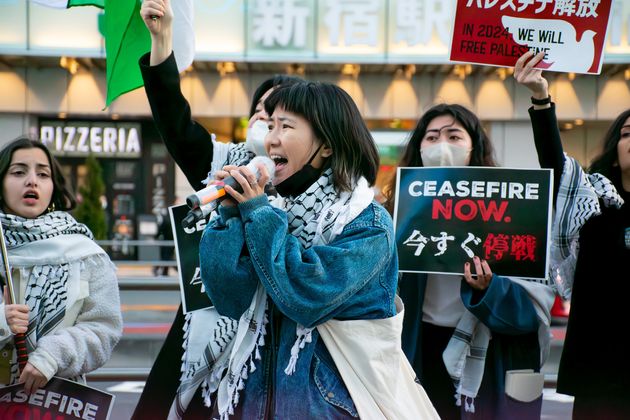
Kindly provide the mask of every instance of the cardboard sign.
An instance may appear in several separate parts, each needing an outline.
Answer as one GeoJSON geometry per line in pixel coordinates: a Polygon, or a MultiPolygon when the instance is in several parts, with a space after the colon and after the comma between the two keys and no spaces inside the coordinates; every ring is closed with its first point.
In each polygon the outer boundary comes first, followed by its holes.
{"type": "Polygon", "coordinates": [[[0,418],[4,420],[39,419],[50,419],[105,420],[109,419],[115,396],[97,389],[80,384],[63,378],[53,377],[45,387],[29,395],[24,390],[24,384],[18,384],[0,388],[0,418]]]}
{"type": "Polygon", "coordinates": [[[546,51],[545,59],[537,66],[547,70],[596,74],[600,73],[603,60],[607,26],[611,8],[611,1],[587,0],[556,1],[550,0],[457,0],[457,8],[451,44],[450,60],[464,62],[513,67],[519,57],[529,49],[535,52],[546,51]]]}
{"type": "Polygon", "coordinates": [[[193,228],[185,229],[182,226],[182,221],[185,217],[190,209],[186,204],[182,205],[169,207],[175,245],[183,310],[184,314],[193,311],[213,306],[201,281],[199,258],[199,244],[205,225],[205,220],[201,220],[193,228]]]}
{"type": "Polygon", "coordinates": [[[551,208],[552,171],[545,169],[519,169],[464,167],[425,167],[421,168],[398,168],[396,198],[394,219],[400,271],[434,273],[463,274],[464,262],[471,262],[474,256],[487,260],[492,271],[500,275],[542,279],[546,277],[548,269],[549,238],[551,223],[551,208]]]}

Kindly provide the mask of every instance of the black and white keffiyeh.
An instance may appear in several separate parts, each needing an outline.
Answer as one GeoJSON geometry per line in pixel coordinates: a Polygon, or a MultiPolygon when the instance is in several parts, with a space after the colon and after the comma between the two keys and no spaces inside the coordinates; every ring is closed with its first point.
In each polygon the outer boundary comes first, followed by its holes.
{"type": "Polygon", "coordinates": [[[550,261],[550,276],[561,295],[566,299],[570,299],[579,245],[579,232],[589,218],[601,214],[600,200],[607,207],[621,208],[624,202],[611,181],[599,173],[587,174],[576,160],[565,154],[564,167],[560,182],[551,234],[550,261]]]}
{"type": "MultiPolygon", "coordinates": [[[[267,317],[267,293],[260,282],[249,307],[238,321],[220,315],[212,308],[188,314],[184,328],[184,350],[181,383],[169,414],[169,419],[180,419],[200,384],[205,404],[211,406],[210,397],[216,392],[218,410],[222,419],[227,419],[239,402],[239,391],[243,389],[248,375],[256,369],[256,360],[260,359],[259,347],[265,344],[267,317]],[[208,325],[212,326],[208,332],[208,325]]],[[[305,192],[294,198],[277,197],[270,200],[270,204],[287,212],[290,233],[296,237],[305,248],[330,242],[357,216],[373,201],[374,193],[364,178],[360,179],[352,192],[337,193],[334,186],[332,170],[328,169],[305,192]]],[[[289,375],[293,373],[300,349],[311,340],[311,329],[296,325],[296,341],[291,352],[291,359],[284,372],[289,375]]],[[[230,159],[230,151],[226,161],[235,165],[242,165],[248,161],[246,152],[240,155],[243,159],[230,159]]]]}
{"type": "MultiPolygon", "coordinates": [[[[623,205],[623,200],[609,179],[598,173],[586,174],[576,160],[565,154],[564,167],[559,186],[551,234],[550,261],[550,271],[546,280],[509,278],[526,290],[536,310],[539,320],[539,341],[541,349],[541,366],[548,354],[550,311],[554,296],[551,292],[554,287],[567,300],[571,293],[579,243],[579,232],[589,218],[601,214],[600,199],[606,207],[613,206],[619,208],[623,205]]],[[[474,400],[480,387],[484,369],[486,353],[491,337],[490,330],[469,311],[465,311],[457,326],[455,331],[443,354],[445,365],[454,382],[456,390],[456,400],[459,406],[461,396],[465,397],[465,411],[475,412],[474,400]]]]}
{"type": "MultiPolygon", "coordinates": [[[[455,386],[455,402],[457,406],[461,405],[461,397],[464,397],[464,407],[466,412],[475,412],[474,401],[480,388],[485,368],[486,355],[491,338],[491,330],[467,309],[462,315],[450,340],[442,355],[445,366],[455,386]]],[[[550,286],[551,282],[546,282],[536,279],[506,278],[506,280],[517,284],[525,290],[535,309],[538,320],[538,339],[541,353],[540,358],[541,367],[548,357],[550,345],[550,327],[551,317],[550,312],[555,296],[550,286]]]]}
{"type": "Polygon", "coordinates": [[[211,136],[211,140],[213,144],[213,158],[211,164],[211,169],[206,179],[201,182],[206,185],[215,179],[215,173],[226,165],[243,166],[250,162],[255,156],[255,154],[247,148],[246,143],[226,143],[217,141],[216,137],[213,133],[211,136]]]}
{"type": "MultiPolygon", "coordinates": [[[[23,303],[29,306],[29,323],[26,335],[27,350],[31,352],[36,348],[38,339],[54,330],[64,320],[67,305],[73,303],[77,293],[73,292],[78,288],[80,267],[76,269],[84,257],[97,254],[104,254],[103,250],[94,243],[92,234],[86,226],[79,223],[66,212],[57,211],[48,213],[33,219],[28,219],[14,215],[0,213],[0,220],[2,224],[11,268],[19,270],[22,280],[26,282],[23,303]]],[[[13,375],[13,380],[18,379],[13,375]]]]}

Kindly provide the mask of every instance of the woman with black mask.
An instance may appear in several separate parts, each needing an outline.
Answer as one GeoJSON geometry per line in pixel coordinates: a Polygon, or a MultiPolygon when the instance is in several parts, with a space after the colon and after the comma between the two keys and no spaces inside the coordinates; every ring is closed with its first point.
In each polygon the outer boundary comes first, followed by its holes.
{"type": "MultiPolygon", "coordinates": [[[[255,91],[250,106],[246,143],[223,143],[215,141],[213,135],[197,122],[192,119],[190,106],[181,91],[180,79],[172,47],[173,15],[169,0],[145,0],[142,5],[140,13],[151,35],[151,51],[140,58],[140,65],[145,89],[156,125],[169,152],[194,189],[199,190],[205,187],[204,182],[213,178],[216,170],[233,161],[246,162],[262,150],[262,143],[267,131],[267,115],[264,108],[264,101],[274,89],[282,85],[293,83],[302,79],[290,76],[278,75],[264,80],[255,91]]],[[[183,330],[186,320],[180,305],[173,323],[154,363],[132,418],[137,419],[165,418],[176,392],[181,374],[182,357],[184,353],[183,342],[183,330]]],[[[204,408],[200,399],[194,401],[189,408],[189,415],[194,418],[197,412],[204,413],[204,408]]]]}

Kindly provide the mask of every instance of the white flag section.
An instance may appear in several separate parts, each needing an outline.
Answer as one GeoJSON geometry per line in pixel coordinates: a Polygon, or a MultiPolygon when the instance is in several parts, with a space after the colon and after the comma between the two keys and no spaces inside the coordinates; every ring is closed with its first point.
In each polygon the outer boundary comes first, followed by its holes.
{"type": "Polygon", "coordinates": [[[68,7],[68,0],[31,0],[35,3],[45,6],[55,8],[64,9],[68,7]]]}
{"type": "Polygon", "coordinates": [[[178,66],[178,70],[182,72],[192,64],[195,52],[195,41],[193,23],[193,0],[172,0],[171,3],[174,15],[173,22],[173,49],[178,66]]]}

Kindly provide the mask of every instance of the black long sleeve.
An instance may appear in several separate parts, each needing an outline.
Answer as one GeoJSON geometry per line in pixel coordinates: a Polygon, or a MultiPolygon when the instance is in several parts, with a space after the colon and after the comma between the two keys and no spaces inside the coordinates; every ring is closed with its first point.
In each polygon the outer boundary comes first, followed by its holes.
{"type": "Polygon", "coordinates": [[[179,73],[173,52],[163,63],[155,66],[149,66],[150,52],[141,57],[139,62],[145,89],[157,128],[169,152],[183,172],[194,189],[198,190],[204,187],[200,180],[205,179],[210,170],[213,154],[213,144],[211,140],[211,136],[203,126],[193,120],[189,104],[181,92],[179,73]]]}
{"type": "Polygon", "coordinates": [[[541,168],[546,168],[553,169],[554,173],[554,184],[553,201],[555,205],[561,176],[563,171],[564,163],[564,156],[555,108],[555,104],[552,103],[550,108],[537,110],[532,107],[528,110],[530,115],[533,131],[536,150],[541,168]]]}
{"type": "MultiPolygon", "coordinates": [[[[196,122],[192,120],[190,106],[181,93],[180,80],[175,59],[173,54],[162,63],[156,66],[149,66],[149,53],[140,58],[140,66],[146,92],[157,128],[169,152],[184,173],[192,187],[196,190],[202,189],[201,179],[205,179],[210,168],[213,155],[213,145],[210,134],[196,122]]],[[[183,352],[183,327],[185,320],[181,303],[173,323],[163,344],[154,362],[142,393],[132,416],[132,420],[166,418],[177,391],[181,374],[181,363],[183,352]]],[[[186,414],[194,411],[190,407],[186,414]]],[[[200,402],[196,407],[204,407],[200,402]]],[[[194,417],[194,413],[189,416],[194,417]]]]}

